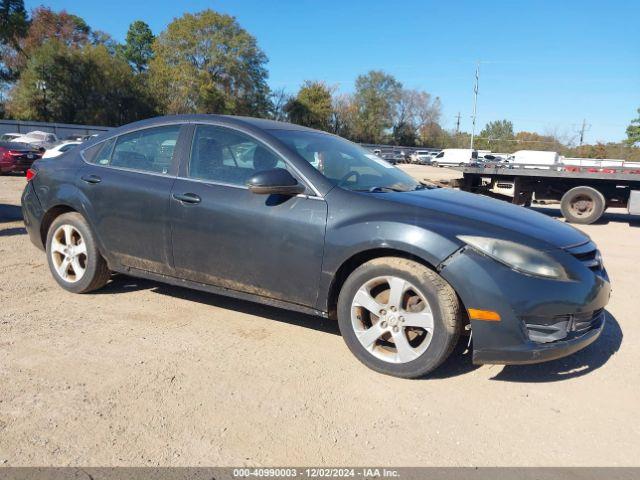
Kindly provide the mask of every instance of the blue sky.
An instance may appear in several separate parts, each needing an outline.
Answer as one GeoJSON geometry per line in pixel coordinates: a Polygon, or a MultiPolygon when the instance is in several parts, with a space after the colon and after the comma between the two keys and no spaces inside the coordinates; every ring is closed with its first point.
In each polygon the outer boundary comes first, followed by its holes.
{"type": "Polygon", "coordinates": [[[640,12],[640,2],[634,0],[602,1],[456,1],[297,0],[261,1],[257,0],[175,1],[158,0],[147,2],[117,0],[103,1],[51,0],[26,2],[29,9],[42,3],[56,10],[64,9],[81,16],[95,29],[104,30],[122,42],[130,22],[139,19],[147,21],[156,35],[174,18],[186,11],[193,12],[208,8],[235,16],[243,27],[253,34],[269,58],[270,85],[274,88],[285,87],[293,94],[305,79],[323,80],[345,92],[352,91],[355,76],[371,69],[381,69],[393,75],[407,87],[422,89],[442,99],[444,127],[452,128],[460,111],[462,130],[470,130],[475,62],[482,60],[477,122],[481,128],[487,121],[505,118],[513,121],[516,129],[574,136],[584,118],[589,126],[585,141],[619,141],[625,138],[624,130],[640,105],[640,54],[637,35],[640,12]]]}

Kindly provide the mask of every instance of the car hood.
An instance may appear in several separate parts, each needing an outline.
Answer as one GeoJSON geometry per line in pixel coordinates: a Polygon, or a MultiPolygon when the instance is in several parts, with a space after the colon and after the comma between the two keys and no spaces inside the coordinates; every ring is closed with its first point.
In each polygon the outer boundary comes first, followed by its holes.
{"type": "Polygon", "coordinates": [[[481,195],[444,188],[435,188],[408,192],[397,192],[381,193],[376,195],[390,200],[430,211],[432,218],[438,217],[440,222],[446,222],[453,234],[478,235],[492,236],[534,246],[538,248],[553,247],[565,248],[587,242],[589,237],[572,226],[532,210],[481,195]]]}

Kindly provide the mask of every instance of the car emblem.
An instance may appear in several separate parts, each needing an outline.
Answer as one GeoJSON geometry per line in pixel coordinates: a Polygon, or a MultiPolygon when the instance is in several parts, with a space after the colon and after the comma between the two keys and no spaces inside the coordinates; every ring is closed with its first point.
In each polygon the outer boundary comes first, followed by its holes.
{"type": "Polygon", "coordinates": [[[32,154],[28,154],[27,157],[29,159],[34,159],[35,157],[36,156],[32,154]]]}

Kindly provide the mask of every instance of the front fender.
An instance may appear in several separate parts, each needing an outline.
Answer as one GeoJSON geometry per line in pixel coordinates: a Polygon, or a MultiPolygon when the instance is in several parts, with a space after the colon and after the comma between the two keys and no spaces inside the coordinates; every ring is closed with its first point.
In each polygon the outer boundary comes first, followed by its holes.
{"type": "Polygon", "coordinates": [[[383,249],[399,251],[414,256],[435,267],[454,252],[461,247],[461,241],[441,233],[448,230],[442,222],[442,218],[425,218],[420,210],[409,207],[399,212],[396,204],[377,200],[373,197],[335,189],[326,197],[328,206],[328,218],[325,239],[325,251],[320,282],[317,308],[322,311],[328,311],[329,294],[334,279],[341,266],[355,256],[370,251],[383,249]]]}

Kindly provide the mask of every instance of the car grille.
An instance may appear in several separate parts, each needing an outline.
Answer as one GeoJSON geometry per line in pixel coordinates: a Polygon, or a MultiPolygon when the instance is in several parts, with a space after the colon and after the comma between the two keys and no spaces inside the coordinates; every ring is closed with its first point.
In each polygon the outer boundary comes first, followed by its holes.
{"type": "Polygon", "coordinates": [[[567,340],[578,337],[586,333],[591,329],[599,327],[604,319],[604,308],[593,311],[577,313],[544,318],[540,317],[529,317],[524,319],[526,327],[530,340],[541,343],[548,343],[560,340],[567,340]]]}
{"type": "Polygon", "coordinates": [[[593,242],[589,241],[590,242],[577,246],[564,249],[591,270],[595,272],[600,272],[603,268],[601,256],[596,246],[593,242]]]}

